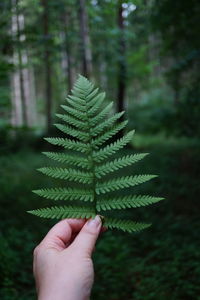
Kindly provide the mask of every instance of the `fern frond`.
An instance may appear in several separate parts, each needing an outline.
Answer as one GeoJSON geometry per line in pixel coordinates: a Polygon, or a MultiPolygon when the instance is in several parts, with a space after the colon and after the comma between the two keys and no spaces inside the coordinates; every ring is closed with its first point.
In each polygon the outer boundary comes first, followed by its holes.
{"type": "Polygon", "coordinates": [[[94,195],[93,190],[87,190],[71,188],[50,188],[52,189],[48,189],[34,190],[33,192],[38,195],[45,198],[55,200],[55,201],[62,200],[67,200],[74,201],[72,200],[90,201],[90,202],[93,201],[94,195]]]}
{"type": "Polygon", "coordinates": [[[85,93],[83,94],[87,96],[93,91],[94,87],[93,83],[91,83],[88,79],[81,75],[79,75],[79,77],[75,84],[74,83],[74,88],[78,88],[78,89],[83,91],[85,93]]]}
{"type": "MultiPolygon", "coordinates": [[[[57,201],[74,201],[74,205],[64,206],[58,206],[33,210],[28,212],[34,215],[46,218],[87,218],[94,217],[99,211],[103,211],[138,207],[152,204],[161,201],[163,198],[144,195],[130,195],[116,196],[113,192],[127,188],[136,186],[156,177],[156,175],[136,175],[117,177],[102,181],[101,178],[122,168],[132,165],[145,157],[147,153],[130,155],[114,158],[110,161],[104,162],[107,159],[115,154],[132,140],[134,131],[129,132],[121,138],[106,145],[104,144],[110,139],[116,137],[117,133],[126,127],[128,121],[119,121],[124,112],[120,112],[110,116],[112,112],[112,103],[104,105],[105,93],[100,93],[89,80],[80,75],[72,90],[72,94],[67,96],[65,104],[61,106],[64,110],[64,114],[57,114],[57,117],[62,120],[62,124],[54,124],[58,129],[68,136],[65,138],[46,138],[45,140],[54,145],[62,147],[70,151],[55,153],[57,152],[43,152],[47,157],[63,164],[61,167],[43,167],[38,170],[44,174],[53,178],[66,180],[66,186],[55,188],[47,188],[35,190],[34,193],[44,198],[57,201]],[[79,201],[88,202],[83,206],[79,206],[79,201]],[[108,193],[107,198],[103,196],[108,193]]],[[[150,224],[134,222],[130,220],[123,220],[105,217],[105,227],[120,229],[127,232],[133,232],[141,230],[150,226],[150,224]]]]}
{"type": "Polygon", "coordinates": [[[97,88],[95,89],[85,96],[87,97],[85,98],[87,103],[94,97],[96,96],[99,90],[99,88],[97,88]]]}
{"type": "Polygon", "coordinates": [[[58,206],[60,207],[55,206],[55,207],[46,208],[28,211],[28,213],[41,217],[46,218],[56,219],[73,218],[87,218],[94,217],[95,215],[95,211],[93,208],[89,207],[85,207],[69,206],[62,206],[64,207],[58,206]]]}
{"type": "Polygon", "coordinates": [[[67,101],[71,104],[72,103],[76,104],[74,103],[77,103],[78,107],[79,110],[81,108],[85,110],[86,108],[86,104],[84,100],[80,97],[78,96],[68,95],[67,99],[66,97],[67,101]],[[71,103],[69,102],[72,101],[71,103]]]}
{"type": "Polygon", "coordinates": [[[87,117],[85,113],[80,111],[78,111],[75,109],[69,106],[63,105],[61,105],[62,108],[71,115],[72,115],[77,118],[84,122],[86,121],[87,117]]]}
{"type": "Polygon", "coordinates": [[[110,128],[112,126],[113,126],[114,123],[121,118],[124,113],[124,111],[116,114],[110,118],[104,121],[98,125],[93,128],[92,132],[92,136],[95,137],[99,134],[103,132],[105,130],[103,129],[110,128]]]}
{"type": "Polygon", "coordinates": [[[98,149],[98,146],[102,145],[104,143],[108,140],[113,136],[115,135],[127,125],[128,121],[124,121],[118,124],[110,130],[107,132],[106,132],[97,138],[92,140],[92,144],[98,149]]]}
{"type": "Polygon", "coordinates": [[[75,127],[79,129],[85,130],[89,127],[88,126],[85,122],[79,120],[72,116],[68,114],[69,115],[56,114],[56,116],[64,121],[69,124],[74,126],[75,127]]]}
{"type": "Polygon", "coordinates": [[[91,169],[91,162],[87,159],[80,156],[71,155],[63,153],[47,152],[43,152],[43,154],[52,159],[62,163],[66,163],[66,164],[75,166],[80,167],[86,169],[91,169]]]}
{"type": "Polygon", "coordinates": [[[80,140],[80,141],[87,142],[89,138],[89,135],[86,133],[82,131],[78,130],[66,125],[58,124],[54,124],[59,130],[67,134],[80,140]]]}
{"type": "Polygon", "coordinates": [[[105,210],[116,209],[135,208],[143,206],[145,206],[156,203],[164,199],[164,198],[159,197],[155,197],[146,195],[140,195],[134,196],[130,195],[130,196],[121,197],[108,199],[104,199],[104,198],[97,201],[97,209],[98,211],[105,210]]]}
{"type": "Polygon", "coordinates": [[[76,170],[68,168],[69,169],[60,168],[44,167],[37,170],[44,174],[51,177],[61,179],[67,179],[70,181],[76,181],[85,184],[91,184],[93,180],[93,174],[90,172],[83,172],[76,170]]]}
{"type": "Polygon", "coordinates": [[[54,145],[63,146],[65,149],[69,149],[82,152],[83,153],[87,153],[89,150],[88,145],[84,143],[73,141],[69,140],[71,139],[61,138],[45,138],[45,140],[54,145]]]}
{"type": "Polygon", "coordinates": [[[112,102],[109,104],[92,119],[91,120],[91,126],[93,127],[97,125],[103,118],[105,118],[110,111],[113,105],[113,102],[112,102]]]}
{"type": "Polygon", "coordinates": [[[148,181],[158,176],[156,175],[138,175],[134,176],[127,176],[119,178],[114,179],[100,183],[97,183],[96,186],[96,192],[99,196],[99,194],[103,194],[121,189],[129,187],[132,187],[148,181]]]}
{"type": "Polygon", "coordinates": [[[105,93],[101,93],[99,94],[88,103],[89,111],[88,109],[88,114],[91,116],[95,115],[96,113],[100,108],[103,103],[105,97],[105,93]]]}
{"type": "Polygon", "coordinates": [[[108,162],[107,162],[104,164],[96,167],[95,172],[97,178],[100,178],[105,175],[118,170],[119,169],[133,164],[144,158],[144,157],[148,155],[148,153],[144,153],[140,154],[128,155],[121,158],[118,158],[112,161],[108,162]]]}
{"type": "Polygon", "coordinates": [[[102,149],[98,151],[95,151],[93,157],[96,162],[100,162],[113,154],[117,151],[122,148],[129,143],[132,139],[133,135],[135,131],[133,130],[128,133],[123,137],[117,141],[112,144],[109,145],[102,149]]]}
{"type": "Polygon", "coordinates": [[[66,101],[67,103],[65,104],[69,105],[78,111],[85,112],[87,111],[87,108],[84,101],[82,99],[78,98],[77,98],[76,102],[73,97],[72,99],[68,97],[67,96],[66,101]]]}
{"type": "Polygon", "coordinates": [[[119,229],[125,232],[130,232],[128,233],[137,232],[147,228],[151,226],[151,224],[135,222],[131,220],[122,220],[118,219],[106,218],[104,225],[105,226],[108,228],[113,229],[119,229]]]}

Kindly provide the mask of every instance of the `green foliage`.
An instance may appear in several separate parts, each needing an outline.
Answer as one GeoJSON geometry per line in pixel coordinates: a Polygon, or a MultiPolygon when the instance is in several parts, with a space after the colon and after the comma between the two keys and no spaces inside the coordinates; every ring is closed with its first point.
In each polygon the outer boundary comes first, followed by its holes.
{"type": "MultiPolygon", "coordinates": [[[[199,250],[200,246],[199,233],[196,229],[200,227],[199,212],[200,207],[199,196],[199,166],[200,162],[199,149],[199,144],[191,144],[186,140],[177,147],[180,138],[174,138],[174,142],[169,145],[164,144],[166,137],[147,145],[145,136],[140,141],[140,145],[135,146],[135,152],[143,150],[152,153],[137,164],[120,169],[120,174],[125,177],[129,173],[146,173],[149,169],[154,173],[159,172],[158,180],[151,180],[145,185],[139,186],[141,194],[154,193],[165,196],[168,200],[150,208],[146,206],[133,210],[119,210],[120,214],[124,213],[128,216],[134,212],[134,219],[146,219],[154,224],[151,228],[133,236],[120,231],[114,233],[109,230],[99,239],[94,256],[96,278],[91,299],[104,300],[106,296],[110,300],[132,299],[139,300],[167,300],[171,294],[173,300],[192,299],[198,299],[200,292],[199,282],[200,274],[200,268],[199,264],[200,256],[199,250]]],[[[36,299],[35,285],[32,274],[32,253],[35,246],[40,242],[51,227],[58,220],[44,219],[39,222],[37,218],[24,212],[30,208],[30,203],[34,209],[42,206],[40,197],[36,197],[30,190],[32,188],[36,189],[40,186],[52,187],[52,178],[34,170],[43,165],[48,165],[54,167],[57,161],[51,160],[37,152],[28,149],[22,151],[4,152],[0,157],[0,169],[4,171],[0,179],[0,258],[0,299],[7,300],[32,300],[36,299]]],[[[130,146],[121,150],[123,156],[131,156],[133,151],[130,146]]],[[[118,190],[116,197],[125,197],[124,190],[118,190]]],[[[49,206],[49,200],[44,198],[42,202],[44,206],[49,206]]]]}
{"type": "Polygon", "coordinates": [[[166,78],[168,83],[174,92],[174,99],[176,104],[176,114],[174,118],[171,122],[174,128],[178,130],[182,134],[190,136],[199,136],[199,128],[197,119],[197,115],[199,115],[200,109],[199,101],[200,97],[200,89],[199,82],[200,78],[199,74],[200,52],[200,44],[199,33],[200,21],[199,17],[200,7],[200,2],[197,0],[191,0],[189,3],[187,0],[177,1],[175,4],[173,0],[154,0],[151,5],[150,16],[150,21],[152,29],[160,35],[159,47],[163,62],[167,63],[165,68],[166,78]]]}
{"type": "MultiPolygon", "coordinates": [[[[194,85],[190,86],[193,90],[182,98],[180,102],[175,105],[174,106],[172,94],[170,92],[169,88],[162,89],[158,88],[144,94],[140,101],[134,101],[129,104],[128,114],[129,122],[129,128],[133,127],[138,132],[145,135],[149,134],[157,138],[157,133],[162,135],[164,134],[172,136],[178,136],[182,138],[192,137],[197,138],[200,132],[200,123],[198,122],[200,111],[200,94],[194,87],[194,85]]],[[[138,137],[137,133],[136,140],[138,137]]]]}
{"type": "MultiPolygon", "coordinates": [[[[111,178],[105,176],[122,168],[133,164],[145,157],[147,154],[138,154],[125,156],[117,158],[111,161],[105,161],[111,157],[119,150],[131,142],[134,132],[133,130],[129,132],[119,139],[106,145],[105,143],[116,135],[120,130],[126,126],[127,122],[120,122],[119,120],[123,112],[114,115],[107,119],[104,118],[109,111],[110,105],[104,108],[102,106],[105,97],[105,93],[98,93],[98,89],[94,89],[94,85],[81,75],[75,85],[72,91],[72,96],[68,96],[66,105],[61,106],[67,112],[63,115],[57,115],[68,125],[56,124],[56,127],[73,138],[45,138],[50,143],[78,153],[76,154],[45,152],[46,156],[66,165],[66,167],[48,167],[40,168],[39,171],[48,176],[55,178],[67,180],[70,187],[70,182],[78,183],[75,187],[47,189],[33,191],[37,194],[45,198],[55,200],[74,201],[74,205],[45,208],[29,211],[31,213],[37,216],[47,218],[88,218],[93,217],[97,214],[111,209],[122,209],[143,206],[158,202],[164,198],[137,195],[137,196],[116,197],[112,192],[135,186],[150,180],[157,176],[153,175],[134,175],[111,178]],[[78,204],[82,201],[88,204],[84,206],[78,204]],[[75,170],[67,166],[76,166],[75,170]],[[80,184],[83,185],[80,190],[80,184]]],[[[112,218],[105,216],[105,225],[109,228],[115,228],[130,232],[138,231],[150,226],[150,224],[140,223],[131,221],[112,218]]]]}
{"type": "MultiPolygon", "coordinates": [[[[191,223],[185,224],[185,218],[177,218],[175,221],[174,216],[165,218],[163,215],[162,224],[160,230],[146,233],[145,230],[142,235],[136,235],[133,240],[130,236],[119,235],[117,240],[110,231],[105,235],[104,240],[100,240],[95,252],[96,270],[96,277],[101,284],[94,286],[93,294],[91,299],[105,300],[105,293],[109,300],[129,299],[144,300],[142,299],[153,300],[167,300],[171,294],[173,300],[186,299],[198,299],[200,288],[198,282],[199,281],[198,274],[200,274],[200,267],[198,262],[200,258],[200,254],[198,250],[199,243],[198,234],[191,228],[191,223]],[[166,234],[160,234],[167,228],[166,234]],[[191,236],[193,237],[194,243],[192,242],[191,236]]],[[[193,225],[199,226],[194,220],[193,225]]]]}

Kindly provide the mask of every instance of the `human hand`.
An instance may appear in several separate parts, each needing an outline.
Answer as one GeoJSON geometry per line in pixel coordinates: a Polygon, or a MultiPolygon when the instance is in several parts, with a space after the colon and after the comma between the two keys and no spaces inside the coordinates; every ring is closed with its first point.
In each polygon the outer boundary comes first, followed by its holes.
{"type": "Polygon", "coordinates": [[[36,286],[38,294],[38,300],[87,300],[89,299],[94,279],[94,271],[91,256],[95,246],[95,243],[101,230],[101,220],[99,216],[96,216],[95,219],[91,219],[87,221],[80,219],[65,219],[56,224],[48,233],[39,245],[35,248],[34,253],[33,269],[36,282],[36,286]]]}

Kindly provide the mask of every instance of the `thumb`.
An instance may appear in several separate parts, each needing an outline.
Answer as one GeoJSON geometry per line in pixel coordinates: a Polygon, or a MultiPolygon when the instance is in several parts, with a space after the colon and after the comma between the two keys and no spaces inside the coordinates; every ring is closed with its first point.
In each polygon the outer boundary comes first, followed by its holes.
{"type": "Polygon", "coordinates": [[[96,241],[99,235],[101,228],[102,224],[101,219],[98,215],[93,219],[88,220],[82,228],[81,230],[74,241],[71,246],[77,251],[81,253],[81,255],[85,255],[91,257],[93,250],[95,246],[96,241]]]}

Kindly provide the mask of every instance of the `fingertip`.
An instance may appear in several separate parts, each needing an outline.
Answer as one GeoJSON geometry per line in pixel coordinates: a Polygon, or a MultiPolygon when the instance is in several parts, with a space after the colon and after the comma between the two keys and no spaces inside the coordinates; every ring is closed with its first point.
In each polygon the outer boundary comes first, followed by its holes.
{"type": "Polygon", "coordinates": [[[95,230],[100,229],[98,228],[102,226],[102,222],[100,216],[98,215],[96,215],[94,219],[92,218],[88,220],[85,226],[89,228],[90,229],[95,230]]]}

